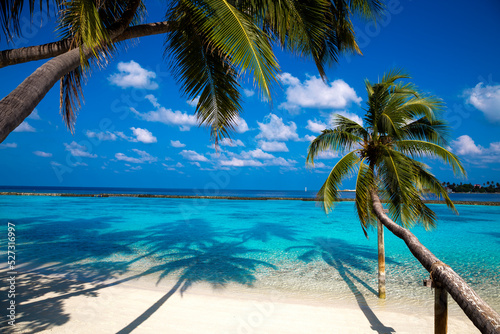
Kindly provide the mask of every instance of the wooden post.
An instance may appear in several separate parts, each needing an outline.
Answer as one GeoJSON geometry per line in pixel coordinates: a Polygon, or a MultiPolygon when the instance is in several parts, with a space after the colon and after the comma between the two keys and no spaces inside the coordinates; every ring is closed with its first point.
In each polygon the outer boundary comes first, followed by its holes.
{"type": "Polygon", "coordinates": [[[380,221],[378,221],[378,286],[379,298],[384,299],[386,298],[386,285],[385,264],[385,257],[384,234],[384,227],[380,221]]]}
{"type": "Polygon", "coordinates": [[[434,313],[435,322],[434,326],[435,330],[435,334],[447,334],[448,305],[448,292],[444,289],[440,283],[435,281],[431,279],[424,279],[423,284],[424,286],[432,288],[435,290],[435,294],[434,313]]]}
{"type": "Polygon", "coordinates": [[[435,319],[435,334],[446,334],[447,332],[448,305],[448,297],[447,299],[448,294],[446,290],[442,288],[440,284],[435,284],[435,303],[434,307],[435,319]]]}

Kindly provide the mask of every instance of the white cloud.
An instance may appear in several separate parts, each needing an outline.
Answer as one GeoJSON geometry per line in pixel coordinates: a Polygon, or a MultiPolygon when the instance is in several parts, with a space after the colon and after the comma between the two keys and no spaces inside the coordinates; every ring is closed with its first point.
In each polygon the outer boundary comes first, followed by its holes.
{"type": "Polygon", "coordinates": [[[272,141],[271,142],[265,141],[259,141],[258,143],[262,150],[270,152],[287,152],[289,151],[285,143],[284,142],[280,142],[272,141]]]}
{"type": "Polygon", "coordinates": [[[40,117],[37,109],[34,109],[31,114],[26,118],[36,120],[41,120],[41,117],[40,117]]]}
{"type": "Polygon", "coordinates": [[[247,160],[239,159],[234,157],[230,160],[224,160],[220,161],[221,166],[241,167],[249,167],[247,166],[258,167],[263,166],[263,163],[259,161],[255,160],[247,160]]]}
{"type": "Polygon", "coordinates": [[[179,126],[180,131],[189,131],[192,126],[196,126],[199,124],[197,119],[195,115],[189,115],[186,113],[179,111],[175,111],[161,107],[154,111],[150,111],[146,113],[141,113],[133,108],[130,110],[134,113],[140,118],[147,121],[154,122],[160,122],[168,125],[179,126]]]}
{"type": "Polygon", "coordinates": [[[337,111],[339,112],[332,113],[330,116],[330,123],[333,127],[335,125],[334,122],[335,113],[336,114],[338,114],[347,118],[357,123],[362,126],[363,124],[363,119],[356,114],[345,111],[337,111]]]}
{"type": "Polygon", "coordinates": [[[274,159],[275,157],[274,155],[267,153],[262,150],[258,148],[257,149],[250,151],[243,151],[239,154],[245,159],[252,159],[250,158],[259,159],[274,159]]]}
{"type": "Polygon", "coordinates": [[[178,140],[173,141],[172,139],[170,142],[172,147],[179,148],[185,147],[186,145],[182,143],[178,140]]]}
{"type": "Polygon", "coordinates": [[[117,160],[124,161],[132,163],[142,163],[149,162],[149,163],[157,161],[157,158],[152,156],[148,153],[144,151],[136,149],[132,149],[132,151],[136,153],[139,157],[129,157],[122,153],[117,153],[116,152],[115,157],[117,160]]]}
{"type": "Polygon", "coordinates": [[[158,88],[158,84],[152,79],[156,78],[156,73],[147,70],[143,68],[137,63],[132,60],[129,62],[119,62],[117,66],[119,73],[115,73],[108,77],[109,81],[113,84],[123,88],[133,87],[136,88],[148,89],[153,90],[158,88]]]}
{"type": "Polygon", "coordinates": [[[193,107],[197,107],[200,97],[201,96],[197,96],[197,97],[191,100],[186,101],[188,105],[192,106],[193,107]]]}
{"type": "Polygon", "coordinates": [[[500,123],[500,85],[496,85],[492,86],[488,85],[485,85],[481,82],[471,89],[467,89],[464,94],[467,98],[467,103],[472,104],[474,107],[483,112],[487,119],[492,122],[500,123]]]}
{"type": "Polygon", "coordinates": [[[129,128],[133,131],[133,135],[136,137],[136,141],[138,141],[144,143],[155,143],[157,142],[157,138],[153,136],[151,132],[146,129],[131,127],[133,128],[129,128]]]}
{"type": "Polygon", "coordinates": [[[311,165],[312,168],[323,169],[331,169],[331,167],[327,165],[326,165],[322,162],[315,162],[314,165],[311,165]]]}
{"type": "Polygon", "coordinates": [[[103,132],[96,132],[88,130],[85,133],[88,138],[96,138],[100,141],[114,141],[117,139],[117,135],[109,131],[103,132]]]}
{"type": "Polygon", "coordinates": [[[243,90],[244,94],[248,97],[250,97],[254,95],[255,93],[255,91],[254,90],[244,89],[243,90]]]}
{"type": "Polygon", "coordinates": [[[98,158],[97,157],[97,155],[93,154],[91,154],[86,146],[80,145],[74,141],[69,144],[65,143],[64,142],[65,150],[70,152],[73,156],[78,157],[98,158]]]}
{"type": "Polygon", "coordinates": [[[315,159],[334,159],[339,157],[338,153],[331,151],[322,151],[317,155],[315,159]]]}
{"type": "Polygon", "coordinates": [[[257,122],[260,130],[260,133],[255,137],[273,141],[282,141],[293,140],[297,141],[300,140],[298,135],[296,131],[298,126],[293,122],[289,122],[288,125],[285,125],[282,119],[276,115],[271,113],[265,117],[264,121],[267,121],[267,123],[263,123],[257,122]]]}
{"type": "Polygon", "coordinates": [[[1,145],[0,143],[0,148],[15,148],[17,147],[17,143],[2,143],[1,145]]]}
{"type": "Polygon", "coordinates": [[[476,146],[473,139],[469,136],[467,135],[463,135],[459,137],[458,136],[457,140],[452,141],[450,144],[454,152],[459,155],[468,155],[481,154],[483,150],[484,149],[480,146],[476,146]]]}
{"type": "Polygon", "coordinates": [[[243,142],[239,139],[235,140],[227,138],[224,138],[218,142],[220,146],[224,146],[235,147],[240,146],[244,147],[245,146],[243,142]]]}
{"type": "Polygon", "coordinates": [[[315,139],[316,137],[312,135],[307,135],[304,137],[305,141],[309,141],[309,142],[315,139]]]}
{"type": "Polygon", "coordinates": [[[346,82],[340,79],[334,81],[329,84],[325,84],[321,78],[313,76],[306,79],[303,83],[297,78],[288,73],[283,73],[280,77],[284,85],[288,86],[285,92],[287,100],[278,107],[288,110],[290,113],[296,113],[302,108],[337,109],[342,109],[347,107],[353,103],[359,104],[362,100],[356,93],[354,89],[349,86],[346,82]]]}
{"type": "Polygon", "coordinates": [[[12,131],[15,132],[36,132],[36,129],[30,125],[29,124],[27,121],[23,121],[17,128],[12,131]]]}
{"type": "Polygon", "coordinates": [[[198,167],[201,167],[200,163],[195,161],[196,162],[191,162],[189,163],[198,167]]]}
{"type": "Polygon", "coordinates": [[[289,159],[285,159],[281,157],[280,157],[273,159],[266,162],[266,165],[271,166],[275,166],[290,167],[297,163],[297,161],[289,159]]]}
{"type": "Polygon", "coordinates": [[[179,153],[184,159],[192,161],[196,161],[207,162],[208,160],[205,156],[198,153],[194,151],[190,150],[184,150],[179,153]]]}
{"type": "Polygon", "coordinates": [[[49,153],[41,151],[34,151],[33,154],[34,154],[41,157],[52,157],[52,153],[49,153]]]}
{"type": "Polygon", "coordinates": [[[238,133],[244,133],[248,131],[249,131],[249,129],[248,125],[244,119],[238,116],[235,122],[236,126],[235,127],[235,131],[238,133]]]}
{"type": "Polygon", "coordinates": [[[316,133],[320,133],[328,127],[328,125],[319,121],[318,122],[315,118],[314,122],[313,120],[308,120],[307,123],[306,129],[316,133]]]}
{"type": "Polygon", "coordinates": [[[157,98],[153,95],[151,94],[146,95],[145,97],[155,108],[159,108],[161,106],[158,102],[157,98]]]}

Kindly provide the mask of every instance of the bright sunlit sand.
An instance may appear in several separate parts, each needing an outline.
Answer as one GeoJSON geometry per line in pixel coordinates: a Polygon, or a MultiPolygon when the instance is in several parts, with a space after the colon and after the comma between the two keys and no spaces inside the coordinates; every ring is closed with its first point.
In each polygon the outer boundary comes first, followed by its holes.
{"type": "MultiPolygon", "coordinates": [[[[51,276],[30,274],[18,276],[20,281],[28,282],[23,290],[26,300],[19,308],[18,332],[35,333],[235,333],[411,333],[433,333],[433,308],[416,307],[410,312],[407,305],[391,302],[390,298],[385,301],[378,300],[360,284],[355,284],[362,294],[348,298],[337,299],[332,295],[291,294],[281,290],[261,288],[248,288],[232,285],[217,290],[205,284],[196,285],[181,295],[175,281],[164,281],[157,286],[150,280],[143,278],[124,282],[112,281],[95,284],[82,284],[51,276]]],[[[479,332],[456,305],[450,302],[449,333],[475,333],[479,332]]]]}

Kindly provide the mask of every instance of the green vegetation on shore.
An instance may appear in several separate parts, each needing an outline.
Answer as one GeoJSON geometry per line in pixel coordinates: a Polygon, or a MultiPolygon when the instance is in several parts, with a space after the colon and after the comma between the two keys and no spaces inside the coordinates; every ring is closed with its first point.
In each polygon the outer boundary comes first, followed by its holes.
{"type": "Polygon", "coordinates": [[[488,181],[482,184],[473,184],[469,183],[465,184],[462,183],[458,184],[447,182],[443,182],[443,185],[453,192],[458,193],[500,193],[500,183],[492,181],[488,181]]]}

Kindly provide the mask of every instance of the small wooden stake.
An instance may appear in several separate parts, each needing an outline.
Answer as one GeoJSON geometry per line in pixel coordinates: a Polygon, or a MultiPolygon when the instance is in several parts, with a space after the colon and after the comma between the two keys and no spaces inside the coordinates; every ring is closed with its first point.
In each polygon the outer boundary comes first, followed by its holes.
{"type": "Polygon", "coordinates": [[[435,319],[435,334],[446,334],[447,332],[448,305],[448,297],[447,299],[448,294],[446,290],[442,288],[438,283],[435,288],[435,303],[434,307],[435,319]]]}
{"type": "Polygon", "coordinates": [[[384,234],[384,227],[380,221],[378,221],[378,282],[379,298],[384,299],[386,298],[386,285],[385,264],[385,257],[384,234]]]}

